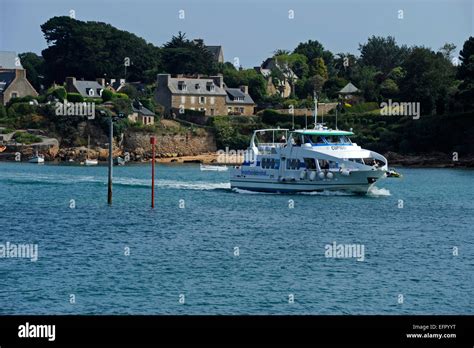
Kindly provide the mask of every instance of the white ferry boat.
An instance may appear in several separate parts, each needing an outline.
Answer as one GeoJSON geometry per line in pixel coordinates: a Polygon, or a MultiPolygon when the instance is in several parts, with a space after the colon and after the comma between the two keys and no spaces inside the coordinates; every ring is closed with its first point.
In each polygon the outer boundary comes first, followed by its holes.
{"type": "MultiPolygon", "coordinates": [[[[243,164],[232,168],[230,172],[230,179],[231,187],[246,190],[268,192],[305,192],[331,190],[367,193],[378,180],[386,177],[388,162],[386,158],[380,154],[360,147],[349,139],[353,132],[329,129],[322,124],[318,124],[316,115],[314,129],[291,130],[285,129],[263,129],[254,131],[249,148],[246,152],[243,164]]],[[[314,113],[317,115],[317,106],[314,113]]]]}

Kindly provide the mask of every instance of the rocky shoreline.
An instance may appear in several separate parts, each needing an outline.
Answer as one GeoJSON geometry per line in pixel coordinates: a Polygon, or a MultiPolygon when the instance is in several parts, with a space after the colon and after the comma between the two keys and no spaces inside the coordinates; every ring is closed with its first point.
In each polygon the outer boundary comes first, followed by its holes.
{"type": "MultiPolygon", "coordinates": [[[[26,161],[37,152],[45,157],[45,161],[55,163],[67,163],[71,162],[78,163],[84,162],[86,158],[98,159],[101,162],[107,162],[108,158],[108,149],[97,147],[90,148],[89,151],[85,146],[77,147],[59,148],[58,143],[52,143],[48,144],[40,144],[9,146],[7,150],[0,154],[0,161],[16,161],[17,153],[21,154],[20,161],[26,161]]],[[[383,154],[388,160],[390,167],[396,166],[407,167],[455,168],[456,167],[469,168],[474,168],[474,156],[458,156],[457,158],[452,154],[438,153],[402,155],[394,152],[390,152],[383,154]]],[[[155,159],[156,163],[192,163],[215,164],[224,164],[233,165],[242,163],[243,159],[241,156],[233,156],[222,159],[216,152],[191,152],[187,153],[175,152],[167,152],[157,151],[155,159]]],[[[118,148],[118,144],[114,144],[115,149],[113,154],[114,158],[119,157],[126,158],[129,162],[136,163],[148,162],[152,160],[152,155],[150,149],[139,148],[127,151],[118,148]]]]}

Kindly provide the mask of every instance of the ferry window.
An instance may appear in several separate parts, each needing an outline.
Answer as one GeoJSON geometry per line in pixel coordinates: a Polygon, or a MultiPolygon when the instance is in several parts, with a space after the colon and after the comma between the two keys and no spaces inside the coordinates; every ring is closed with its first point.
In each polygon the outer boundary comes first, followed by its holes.
{"type": "Polygon", "coordinates": [[[319,164],[321,169],[329,169],[329,162],[325,160],[319,160],[319,164]]]}
{"type": "Polygon", "coordinates": [[[299,160],[297,159],[288,159],[287,162],[287,169],[294,170],[300,169],[299,168],[299,160]]]}
{"type": "Polygon", "coordinates": [[[261,167],[265,169],[278,169],[279,167],[279,160],[278,160],[271,158],[263,158],[261,163],[261,167]]]}
{"type": "Polygon", "coordinates": [[[349,138],[345,136],[327,136],[326,139],[329,144],[351,144],[351,142],[349,138]]]}
{"type": "Polygon", "coordinates": [[[339,143],[342,144],[350,144],[351,142],[349,138],[345,136],[340,136],[339,139],[339,143]]]}
{"type": "Polygon", "coordinates": [[[321,145],[326,144],[323,137],[322,136],[314,135],[306,135],[305,138],[305,143],[309,142],[313,144],[321,145]]]}
{"type": "Polygon", "coordinates": [[[315,170],[316,168],[316,163],[314,158],[304,158],[305,165],[307,169],[311,170],[315,170]]]}

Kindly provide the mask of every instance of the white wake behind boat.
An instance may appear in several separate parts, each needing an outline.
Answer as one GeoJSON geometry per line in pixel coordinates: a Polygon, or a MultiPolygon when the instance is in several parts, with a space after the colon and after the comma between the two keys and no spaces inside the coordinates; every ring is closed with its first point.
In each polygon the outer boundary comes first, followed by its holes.
{"type": "MultiPolygon", "coordinates": [[[[305,192],[331,190],[367,193],[378,180],[386,177],[388,162],[386,158],[380,154],[373,151],[364,149],[349,139],[353,132],[329,129],[322,124],[318,124],[315,120],[315,128],[298,130],[278,129],[263,129],[254,131],[249,148],[246,152],[243,164],[232,168],[230,172],[230,179],[231,187],[246,190],[268,192],[305,192]]],[[[314,113],[317,115],[317,106],[314,113]]]]}
{"type": "Polygon", "coordinates": [[[227,166],[209,165],[200,164],[200,170],[203,171],[227,171],[228,169],[228,167],[227,166]]]}

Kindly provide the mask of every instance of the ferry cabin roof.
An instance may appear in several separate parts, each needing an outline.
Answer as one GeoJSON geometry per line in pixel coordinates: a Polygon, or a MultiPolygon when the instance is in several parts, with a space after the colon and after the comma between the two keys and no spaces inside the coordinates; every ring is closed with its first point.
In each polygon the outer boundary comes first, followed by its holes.
{"type": "Polygon", "coordinates": [[[294,130],[296,131],[291,131],[291,133],[305,135],[310,135],[331,136],[337,136],[339,135],[350,136],[355,134],[353,132],[334,130],[294,130]]]}

